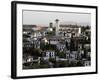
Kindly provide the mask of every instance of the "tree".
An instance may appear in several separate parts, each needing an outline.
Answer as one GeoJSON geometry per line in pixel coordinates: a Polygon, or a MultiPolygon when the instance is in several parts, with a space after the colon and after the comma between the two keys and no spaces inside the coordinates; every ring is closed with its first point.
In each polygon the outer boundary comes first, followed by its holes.
{"type": "Polygon", "coordinates": [[[33,56],[39,57],[40,56],[41,57],[42,56],[41,51],[41,49],[37,49],[33,48],[35,49],[30,49],[30,54],[33,56]]]}
{"type": "Polygon", "coordinates": [[[83,66],[82,62],[80,61],[78,61],[77,64],[77,66],[83,66]]]}
{"type": "Polygon", "coordinates": [[[77,66],[77,63],[73,61],[71,61],[68,66],[70,67],[74,67],[77,66]]]}
{"type": "Polygon", "coordinates": [[[59,67],[67,67],[69,65],[68,61],[60,61],[57,63],[59,67]]]}
{"type": "Polygon", "coordinates": [[[40,48],[43,50],[55,50],[56,49],[56,45],[47,44],[45,45],[46,44],[41,44],[40,48]]]}
{"type": "Polygon", "coordinates": [[[58,52],[57,55],[58,56],[61,58],[65,58],[66,56],[64,52],[58,52]]]}
{"type": "Polygon", "coordinates": [[[49,61],[53,63],[55,63],[57,61],[53,58],[49,58],[49,61]]]}

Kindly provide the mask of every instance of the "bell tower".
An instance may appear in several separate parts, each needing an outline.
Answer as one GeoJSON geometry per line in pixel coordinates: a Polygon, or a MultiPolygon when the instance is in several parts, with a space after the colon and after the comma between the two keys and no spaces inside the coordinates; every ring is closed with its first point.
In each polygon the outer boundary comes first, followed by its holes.
{"type": "Polygon", "coordinates": [[[55,20],[56,24],[55,22],[56,32],[56,36],[59,36],[59,20],[57,19],[55,20]]]}

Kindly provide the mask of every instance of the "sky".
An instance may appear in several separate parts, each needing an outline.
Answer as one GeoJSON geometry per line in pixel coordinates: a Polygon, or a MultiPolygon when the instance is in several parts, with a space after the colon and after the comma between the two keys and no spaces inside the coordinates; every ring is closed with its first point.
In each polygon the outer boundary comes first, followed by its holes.
{"type": "Polygon", "coordinates": [[[30,24],[37,25],[49,26],[50,21],[51,22],[54,24],[56,19],[59,19],[59,23],[64,23],[62,24],[67,23],[65,24],[72,23],[73,24],[74,23],[82,25],[90,25],[91,23],[91,14],[87,13],[88,14],[84,13],[86,14],[82,13],[78,13],[64,12],[54,12],[40,11],[34,11],[24,10],[23,13],[23,24],[26,25],[24,24],[32,25],[30,24]]]}

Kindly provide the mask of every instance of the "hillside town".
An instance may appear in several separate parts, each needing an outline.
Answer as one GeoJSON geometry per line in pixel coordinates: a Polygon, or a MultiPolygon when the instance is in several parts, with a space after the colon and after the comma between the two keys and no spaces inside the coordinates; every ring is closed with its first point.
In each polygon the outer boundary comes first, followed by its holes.
{"type": "Polygon", "coordinates": [[[61,24],[59,19],[56,19],[52,22],[48,23],[49,26],[45,26],[35,25],[23,25],[23,62],[23,69],[32,69],[49,68],[53,68],[70,67],[81,67],[90,66],[91,64],[91,27],[89,25],[85,26],[76,24],[71,24],[65,23],[67,24],[61,24]]]}

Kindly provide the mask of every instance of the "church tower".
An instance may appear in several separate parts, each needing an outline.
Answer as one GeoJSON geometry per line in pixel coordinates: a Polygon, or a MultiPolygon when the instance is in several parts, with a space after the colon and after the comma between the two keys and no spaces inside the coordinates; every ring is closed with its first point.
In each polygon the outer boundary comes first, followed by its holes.
{"type": "Polygon", "coordinates": [[[56,24],[55,22],[56,32],[56,36],[59,36],[59,20],[57,19],[55,20],[56,24]]]}

